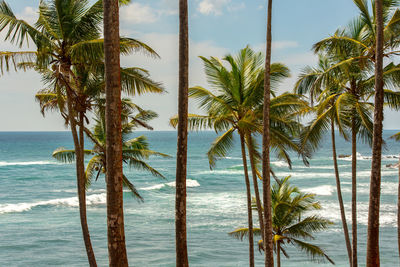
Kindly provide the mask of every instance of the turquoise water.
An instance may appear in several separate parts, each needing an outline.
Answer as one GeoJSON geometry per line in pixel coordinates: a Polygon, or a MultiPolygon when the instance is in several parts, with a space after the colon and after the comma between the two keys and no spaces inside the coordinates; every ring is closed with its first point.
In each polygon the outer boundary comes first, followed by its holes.
{"type": "MultiPolygon", "coordinates": [[[[44,132],[40,133],[18,132],[1,132],[0,140],[0,266],[87,266],[87,261],[80,229],[74,164],[59,164],[50,156],[53,150],[61,146],[72,148],[72,140],[69,132],[44,132]]],[[[188,239],[191,266],[246,266],[248,262],[248,244],[229,237],[227,233],[238,227],[247,225],[244,181],[238,144],[227,159],[219,161],[214,171],[209,170],[206,152],[215,136],[212,132],[190,133],[188,164],[188,239]]],[[[140,190],[145,199],[144,204],[138,204],[126,191],[125,196],[125,219],[127,246],[130,264],[137,266],[174,266],[175,261],[174,246],[174,188],[176,137],[175,132],[147,132],[134,135],[144,134],[148,136],[152,148],[175,157],[170,159],[153,158],[148,162],[166,176],[166,180],[157,179],[146,173],[127,171],[128,176],[140,190]]],[[[272,166],[279,177],[292,175],[291,182],[305,191],[316,193],[324,209],[319,213],[335,222],[328,231],[318,234],[315,243],[323,247],[338,266],[348,266],[337,201],[331,155],[330,144],[327,140],[323,147],[314,155],[310,168],[306,167],[294,156],[294,169],[290,171],[283,162],[273,159],[272,166]]],[[[390,169],[385,165],[396,163],[398,159],[390,157],[400,152],[400,144],[388,139],[382,166],[381,246],[382,266],[398,266],[396,227],[397,169],[390,169]]],[[[88,220],[95,252],[99,266],[107,266],[106,217],[104,177],[100,177],[88,192],[88,220]]],[[[370,160],[371,152],[367,145],[359,145],[358,185],[359,254],[360,266],[364,265],[368,206],[370,160]]],[[[351,160],[346,158],[339,161],[348,219],[350,219],[351,160]]],[[[282,266],[328,266],[328,264],[309,263],[304,255],[294,249],[289,249],[290,259],[283,259],[282,266]]],[[[350,154],[351,146],[342,140],[338,140],[338,154],[350,154]]],[[[263,256],[256,251],[256,264],[262,267],[263,256]]],[[[396,131],[385,131],[384,135],[386,139],[396,131]]]]}

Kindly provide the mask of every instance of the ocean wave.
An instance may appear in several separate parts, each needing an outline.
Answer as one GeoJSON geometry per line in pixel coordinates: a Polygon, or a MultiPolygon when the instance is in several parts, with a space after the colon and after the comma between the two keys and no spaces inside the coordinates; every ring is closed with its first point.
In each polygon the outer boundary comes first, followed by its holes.
{"type": "Polygon", "coordinates": [[[271,164],[277,167],[289,167],[288,163],[284,161],[272,161],[271,164]]]}
{"type": "MultiPolygon", "coordinates": [[[[284,177],[289,176],[300,178],[331,178],[336,177],[332,169],[332,172],[298,172],[294,171],[290,172],[276,172],[275,174],[280,178],[284,177]]],[[[398,171],[397,170],[389,169],[382,169],[381,173],[383,177],[388,176],[397,175],[398,171]]],[[[357,173],[357,177],[368,177],[372,174],[370,170],[365,170],[367,171],[358,171],[357,173]]],[[[339,173],[341,178],[351,178],[352,173],[350,172],[341,172],[339,173]]]]}
{"type": "Polygon", "coordinates": [[[324,185],[320,186],[307,188],[302,188],[301,191],[305,193],[310,193],[318,195],[326,196],[330,196],[335,191],[335,187],[331,185],[324,185]]]}
{"type": "MultiPolygon", "coordinates": [[[[148,191],[151,190],[158,190],[162,188],[167,186],[170,187],[176,187],[176,182],[171,182],[167,183],[157,184],[152,186],[141,188],[139,189],[148,191]]],[[[190,188],[193,187],[199,187],[200,185],[198,181],[190,179],[187,179],[186,182],[186,186],[190,188]]]]}
{"type": "MultiPolygon", "coordinates": [[[[381,204],[380,209],[380,225],[388,227],[397,227],[397,204],[388,204],[384,203],[386,204],[381,204]]],[[[320,215],[320,216],[338,223],[341,222],[341,218],[340,214],[339,205],[336,203],[330,202],[332,203],[321,203],[322,209],[315,212],[316,214],[320,215]]],[[[357,220],[358,224],[364,225],[368,225],[368,216],[369,202],[357,202],[357,220]]],[[[346,213],[347,218],[351,218],[350,214],[351,208],[351,203],[345,203],[345,207],[346,213]]]]}
{"type": "MultiPolygon", "coordinates": [[[[45,201],[41,201],[29,203],[5,204],[0,204],[0,214],[9,213],[13,213],[22,212],[30,210],[35,207],[42,206],[60,206],[75,207],[79,207],[79,202],[77,197],[71,197],[67,198],[62,198],[49,200],[45,201]]],[[[89,195],[86,198],[86,206],[105,204],[106,202],[106,196],[105,193],[89,195]]]]}
{"type": "MultiPolygon", "coordinates": [[[[398,191],[398,185],[397,183],[389,182],[382,182],[381,185],[381,194],[386,195],[397,195],[398,191]]],[[[367,195],[371,194],[370,193],[370,184],[368,183],[357,183],[357,193],[367,195]]],[[[351,186],[347,186],[349,187],[344,187],[342,188],[342,192],[347,193],[351,193],[351,186]]],[[[341,183],[343,184],[347,184],[351,185],[351,182],[347,183],[341,183]]]]}
{"type": "Polygon", "coordinates": [[[60,164],[60,163],[52,161],[39,161],[21,162],[8,162],[0,161],[0,167],[7,166],[19,166],[36,165],[56,165],[60,164]]]}
{"type": "MultiPolygon", "coordinates": [[[[213,170],[203,171],[197,172],[191,175],[217,175],[221,174],[232,175],[243,175],[243,169],[239,170],[240,169],[227,169],[223,170],[213,170]]],[[[249,173],[251,173],[250,170],[249,173]]]]}
{"type": "MultiPolygon", "coordinates": [[[[382,155],[382,160],[396,160],[396,162],[399,158],[399,155],[382,155]]],[[[371,160],[372,158],[372,156],[363,156],[361,153],[357,152],[357,160],[371,160]]],[[[350,155],[343,155],[341,158],[339,155],[338,160],[350,161],[352,160],[352,156],[350,155]]]]}

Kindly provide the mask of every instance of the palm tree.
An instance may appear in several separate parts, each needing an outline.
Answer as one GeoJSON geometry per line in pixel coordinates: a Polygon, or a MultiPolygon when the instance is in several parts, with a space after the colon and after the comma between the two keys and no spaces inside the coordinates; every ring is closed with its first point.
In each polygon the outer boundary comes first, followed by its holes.
{"type": "Polygon", "coordinates": [[[380,266],[379,245],[379,218],[381,183],[381,164],[382,142],[383,116],[384,94],[383,65],[384,47],[384,35],[383,0],[376,0],[375,3],[376,25],[376,38],[375,61],[375,102],[374,121],[373,140],[372,161],[370,187],[370,195],[368,219],[367,253],[366,267],[380,266]]]}
{"type": "Polygon", "coordinates": [[[310,142],[315,149],[320,145],[324,132],[331,130],[332,150],[337,191],[340,210],[345,240],[350,266],[352,265],[352,251],[345,213],[343,200],[342,196],[336,151],[335,130],[335,123],[340,131],[347,141],[347,136],[345,126],[349,125],[348,112],[343,108],[338,99],[344,94],[341,82],[343,79],[338,77],[337,73],[328,72],[333,64],[329,58],[319,54],[319,63],[317,68],[306,67],[301,74],[295,86],[295,92],[300,94],[309,93],[311,102],[318,101],[318,105],[313,110],[316,114],[316,118],[310,122],[303,135],[303,143],[310,142]]]}
{"type": "MultiPolygon", "coordinates": [[[[370,68],[372,64],[376,66],[375,58],[379,51],[377,49],[377,33],[376,26],[379,20],[377,16],[381,16],[382,36],[381,44],[382,56],[389,57],[399,54],[398,48],[399,40],[399,28],[398,26],[400,22],[398,18],[400,11],[398,8],[399,0],[390,0],[372,1],[372,7],[377,8],[378,4],[381,5],[381,14],[378,14],[375,9],[370,15],[368,2],[364,0],[353,0],[360,12],[360,16],[354,21],[355,29],[359,29],[359,32],[354,32],[358,38],[354,38],[337,34],[331,37],[325,39],[315,45],[315,50],[323,49],[329,51],[330,54],[341,54],[341,51],[345,51],[348,47],[357,52],[348,55],[334,67],[353,62],[357,64],[363,69],[370,68]]],[[[354,237],[356,237],[353,232],[353,267],[357,266],[357,255],[354,237]]],[[[374,134],[374,140],[382,143],[382,138],[374,134]]],[[[378,224],[377,222],[374,227],[373,233],[377,234],[378,224]]],[[[373,243],[377,243],[377,235],[375,235],[373,243]]],[[[376,178],[374,182],[376,186],[379,182],[375,175],[376,178]]],[[[370,196],[373,198],[379,197],[377,192],[374,193],[378,195],[370,196]]],[[[378,152],[379,144],[376,150],[372,150],[378,152]]],[[[375,160],[374,164],[378,165],[375,160]]],[[[382,102],[383,100],[383,92],[382,94],[382,102]]],[[[377,170],[375,166],[373,169],[377,170]]],[[[383,119],[383,114],[381,118],[383,119]]]]}
{"type": "MultiPolygon", "coordinates": [[[[272,222],[273,232],[271,240],[273,243],[273,248],[277,257],[277,266],[281,267],[281,259],[280,261],[281,251],[286,258],[290,258],[285,248],[285,243],[290,244],[305,252],[309,256],[311,260],[327,260],[334,265],[334,263],[321,248],[306,241],[314,239],[313,233],[325,230],[333,223],[317,215],[304,215],[304,213],[321,209],[319,202],[315,201],[315,195],[301,192],[297,187],[291,186],[289,182],[290,176],[284,179],[277,181],[272,188],[271,196],[272,200],[272,222]]],[[[234,237],[241,240],[249,234],[248,228],[240,228],[228,234],[234,237]]],[[[261,236],[260,228],[254,228],[254,234],[261,236]]],[[[259,247],[262,251],[264,249],[263,240],[260,240],[259,247]]],[[[257,209],[256,205],[253,205],[254,209],[257,209]]]]}
{"type": "MultiPolygon", "coordinates": [[[[153,129],[146,122],[158,116],[152,111],[142,109],[133,103],[128,99],[122,99],[122,122],[123,146],[122,150],[124,163],[135,169],[146,171],[159,178],[165,178],[162,174],[145,162],[150,156],[156,156],[169,157],[168,155],[158,152],[149,149],[149,145],[145,136],[140,136],[130,139],[129,136],[137,127],[144,126],[149,129],[153,129]],[[132,113],[137,110],[137,114],[132,113]]],[[[86,189],[91,185],[93,181],[98,179],[99,176],[106,173],[106,139],[104,106],[100,104],[97,115],[96,124],[93,129],[93,132],[89,132],[88,137],[93,140],[94,146],[91,150],[85,150],[85,154],[92,156],[87,165],[85,173],[86,179],[86,189]]],[[[70,163],[75,160],[75,151],[60,147],[53,152],[53,157],[62,162],[66,163],[70,163]]],[[[123,185],[131,191],[133,196],[140,201],[144,200],[134,185],[124,174],[123,177],[123,185]]]]}
{"type": "Polygon", "coordinates": [[[189,64],[189,52],[188,29],[188,5],[187,0],[179,0],[179,86],[178,107],[179,121],[177,139],[177,154],[176,177],[176,191],[175,214],[176,248],[176,267],[185,267],[189,266],[188,258],[187,245],[186,205],[186,186],[187,164],[187,146],[188,110],[189,64]]]}
{"type": "MultiPolygon", "coordinates": [[[[214,141],[208,153],[210,168],[214,168],[217,159],[225,157],[234,144],[234,131],[239,133],[243,161],[247,200],[249,229],[250,229],[249,241],[250,266],[253,262],[254,252],[251,232],[252,224],[251,197],[250,180],[248,174],[246,147],[249,151],[250,160],[253,176],[257,204],[261,209],[261,202],[258,191],[257,178],[258,171],[256,166],[260,158],[256,148],[257,146],[253,134],[261,134],[262,108],[263,82],[264,73],[261,53],[254,53],[248,46],[239,52],[237,56],[226,55],[223,60],[228,63],[229,68],[225,67],[222,61],[213,57],[209,59],[202,57],[205,67],[205,71],[210,85],[217,93],[198,86],[189,89],[189,95],[198,101],[201,108],[205,110],[207,115],[190,114],[188,121],[190,130],[209,129],[214,129],[217,133],[222,132],[224,133],[214,141]]],[[[290,164],[290,158],[286,150],[301,151],[300,146],[293,137],[300,131],[301,126],[297,119],[297,115],[308,105],[297,95],[288,93],[274,98],[271,107],[271,129],[273,133],[271,145],[277,153],[278,157],[285,160],[290,164]]],[[[280,64],[272,64],[272,79],[273,85],[277,85],[283,78],[288,76],[288,69],[280,64]]],[[[176,127],[179,117],[173,117],[171,121],[172,126],[176,127]]],[[[262,220],[262,213],[260,209],[259,216],[262,220]]]]}
{"type": "MultiPolygon", "coordinates": [[[[91,107],[86,104],[86,97],[80,91],[80,78],[75,76],[73,69],[82,65],[89,66],[102,60],[104,55],[103,45],[104,41],[101,37],[101,29],[100,25],[103,19],[102,0],[98,1],[91,6],[88,5],[88,1],[69,0],[65,1],[57,0],[48,1],[40,1],[38,20],[33,27],[23,20],[18,19],[5,1],[0,1],[0,31],[7,30],[4,39],[20,47],[27,41],[32,41],[36,47],[36,51],[9,52],[0,54],[0,62],[2,67],[12,63],[16,64],[23,63],[23,68],[32,66],[41,73],[46,73],[44,78],[51,81],[55,91],[63,92],[65,96],[65,103],[64,118],[70,127],[73,138],[76,154],[76,163],[79,207],[83,236],[90,266],[97,266],[91,243],[86,217],[86,205],[84,185],[84,141],[83,137],[84,125],[87,119],[84,113],[91,107]],[[24,64],[30,62],[35,64],[24,64]]],[[[124,38],[120,40],[121,52],[128,53],[140,49],[152,52],[147,46],[133,39],[124,38]]]]}
{"type": "Polygon", "coordinates": [[[104,18],[104,48],[105,56],[106,108],[105,112],[106,120],[106,153],[107,205],[107,213],[109,264],[112,266],[128,266],[128,260],[126,251],[124,226],[123,203],[123,155],[122,148],[121,95],[120,49],[119,44],[120,39],[119,30],[119,11],[118,0],[104,0],[103,4],[104,18]]]}
{"type": "MultiPolygon", "coordinates": [[[[400,156],[399,158],[399,163],[397,164],[398,172],[398,193],[397,207],[398,213],[397,218],[397,222],[398,230],[397,228],[398,242],[398,253],[400,258],[400,156]]],[[[400,141],[400,132],[390,137],[391,138],[397,140],[395,141],[400,141]]]]}
{"type": "MultiPolygon", "coordinates": [[[[263,200],[264,204],[264,237],[272,236],[272,221],[271,208],[270,166],[270,126],[269,124],[270,120],[270,83],[271,50],[272,42],[272,0],[268,0],[267,19],[266,49],[265,71],[264,82],[263,128],[262,159],[263,200]]],[[[265,260],[265,267],[270,267],[274,265],[273,260],[273,245],[269,238],[268,242],[264,242],[265,260]]]]}

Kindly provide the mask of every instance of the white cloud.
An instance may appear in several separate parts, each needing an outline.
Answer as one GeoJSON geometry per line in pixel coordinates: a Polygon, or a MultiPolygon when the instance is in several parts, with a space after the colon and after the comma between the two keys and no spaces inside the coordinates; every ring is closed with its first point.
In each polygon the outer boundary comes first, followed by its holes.
{"type": "Polygon", "coordinates": [[[19,18],[24,20],[27,22],[32,25],[33,24],[37,21],[38,17],[38,9],[33,7],[28,6],[26,7],[25,7],[22,13],[16,15],[18,19],[19,18]]]}
{"type": "Polygon", "coordinates": [[[239,10],[245,8],[245,3],[243,2],[238,3],[234,3],[233,4],[231,0],[201,0],[198,5],[197,9],[201,14],[206,15],[213,15],[218,16],[223,14],[224,9],[226,9],[231,12],[239,10]]]}
{"type": "MultiPolygon", "coordinates": [[[[122,65],[127,66],[139,66],[150,71],[152,79],[162,82],[168,93],[161,95],[148,94],[140,97],[134,97],[133,101],[138,104],[146,108],[154,110],[159,114],[160,117],[151,122],[151,125],[157,126],[156,130],[169,130],[173,129],[168,124],[169,118],[177,113],[178,71],[178,34],[168,34],[150,33],[137,37],[142,41],[151,46],[161,57],[161,59],[154,59],[141,55],[134,55],[122,58],[122,65]]],[[[213,56],[222,57],[229,51],[225,48],[217,46],[211,41],[198,42],[190,41],[190,63],[189,82],[190,86],[200,85],[206,87],[207,85],[202,62],[199,56],[213,56]]],[[[198,113],[195,103],[191,103],[189,112],[198,113]]]]}
{"type": "Polygon", "coordinates": [[[127,23],[134,24],[146,24],[153,23],[157,21],[159,17],[159,14],[153,8],[148,5],[143,5],[139,3],[135,2],[133,2],[133,3],[127,6],[121,8],[120,15],[121,20],[122,20],[127,23]]]}

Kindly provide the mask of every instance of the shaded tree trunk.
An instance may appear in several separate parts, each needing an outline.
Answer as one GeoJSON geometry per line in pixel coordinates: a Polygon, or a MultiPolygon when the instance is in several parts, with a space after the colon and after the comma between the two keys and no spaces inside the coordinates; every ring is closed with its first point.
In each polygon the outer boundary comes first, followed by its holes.
{"type": "Polygon", "coordinates": [[[357,175],[356,177],[357,169],[357,135],[356,128],[355,119],[356,118],[352,117],[352,171],[352,267],[357,267],[358,265],[357,254],[357,175]]]}
{"type": "Polygon", "coordinates": [[[341,189],[341,184],[339,174],[337,159],[336,149],[336,145],[334,127],[334,122],[332,119],[331,124],[331,128],[332,148],[333,158],[336,183],[337,192],[342,222],[345,240],[348,255],[349,261],[349,266],[352,266],[352,249],[351,247],[349,234],[347,222],[345,212],[341,189]]]}
{"type": "Polygon", "coordinates": [[[280,242],[278,240],[277,245],[277,253],[276,251],[277,257],[277,267],[281,267],[281,262],[280,255],[281,251],[279,250],[281,250],[280,246],[280,242]]]}
{"type": "Polygon", "coordinates": [[[253,182],[254,190],[256,201],[258,216],[261,234],[261,239],[264,240],[264,224],[262,206],[261,200],[259,192],[258,184],[257,169],[256,165],[255,160],[254,146],[251,133],[247,135],[248,142],[247,140],[249,155],[252,173],[253,182]]]}
{"type": "Polygon", "coordinates": [[[381,182],[381,166],[382,144],[383,112],[384,95],[383,86],[384,82],[383,81],[383,0],[376,0],[375,3],[376,25],[376,36],[375,81],[375,98],[374,121],[373,135],[372,154],[372,161],[370,185],[370,197],[369,202],[368,225],[367,250],[366,267],[380,267],[379,244],[379,216],[380,204],[381,182]]]}
{"type": "Polygon", "coordinates": [[[263,186],[264,221],[264,239],[263,246],[264,244],[265,266],[268,267],[274,267],[273,258],[272,227],[271,191],[270,180],[270,155],[269,151],[270,143],[270,85],[271,63],[271,52],[272,30],[272,0],[268,0],[267,19],[267,27],[266,50],[265,70],[264,85],[264,96],[263,119],[263,125],[262,164],[263,186]]]}
{"type": "Polygon", "coordinates": [[[188,78],[189,56],[188,29],[188,7],[187,0],[179,0],[179,84],[178,109],[178,129],[177,152],[176,181],[175,219],[176,249],[176,267],[184,267],[189,266],[188,258],[187,245],[186,207],[186,186],[187,164],[187,138],[188,134],[187,130],[188,124],[188,78]]]}
{"type": "Polygon", "coordinates": [[[88,259],[89,265],[92,267],[96,267],[97,265],[93,249],[92,247],[90,235],[87,222],[86,201],[85,181],[84,152],[84,141],[83,134],[82,130],[84,126],[83,119],[83,114],[81,111],[79,114],[81,121],[81,125],[78,137],[78,133],[77,128],[78,127],[75,115],[76,111],[74,109],[72,92],[69,83],[69,78],[70,66],[62,66],[63,77],[66,89],[67,95],[68,118],[73,138],[75,152],[75,156],[77,177],[77,188],[79,207],[80,219],[83,237],[88,259]]]}
{"type": "Polygon", "coordinates": [[[123,204],[123,180],[122,145],[121,106],[121,85],[120,62],[119,9],[118,0],[103,0],[104,16],[104,38],[105,60],[106,101],[106,157],[107,197],[107,216],[108,238],[109,266],[128,266],[128,261],[125,242],[123,204]]]}
{"type": "Polygon", "coordinates": [[[251,199],[251,188],[248,173],[247,161],[245,147],[245,139],[242,133],[239,133],[240,135],[241,150],[244,169],[245,182],[246,186],[247,207],[248,211],[248,218],[249,240],[249,265],[250,267],[254,267],[254,249],[253,228],[252,216],[251,199]]]}
{"type": "Polygon", "coordinates": [[[397,228],[398,240],[398,246],[399,258],[400,256],[400,155],[399,155],[398,172],[398,200],[397,207],[398,211],[397,218],[397,222],[398,230],[397,228]]]}

